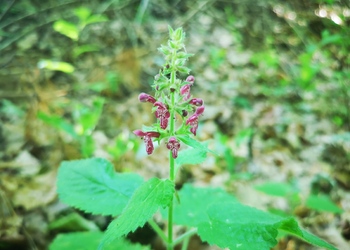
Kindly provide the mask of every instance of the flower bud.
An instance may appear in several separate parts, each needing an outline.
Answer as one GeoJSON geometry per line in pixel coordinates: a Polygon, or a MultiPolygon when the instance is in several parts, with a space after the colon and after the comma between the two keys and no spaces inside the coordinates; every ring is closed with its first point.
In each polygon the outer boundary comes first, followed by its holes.
{"type": "Polygon", "coordinates": [[[154,104],[156,101],[156,99],[152,96],[145,93],[141,93],[138,98],[140,102],[149,102],[154,104]]]}
{"type": "Polygon", "coordinates": [[[183,98],[185,101],[189,99],[190,97],[190,87],[191,85],[189,84],[187,84],[183,86],[180,88],[180,92],[182,96],[183,94],[183,98]]]}
{"type": "Polygon", "coordinates": [[[204,112],[205,106],[203,105],[199,107],[198,107],[195,112],[195,114],[200,115],[204,112]]]}
{"type": "Polygon", "coordinates": [[[190,75],[186,78],[186,82],[188,82],[192,85],[194,83],[195,79],[195,77],[191,75],[190,75]]]}
{"type": "Polygon", "coordinates": [[[196,106],[202,106],[203,104],[203,100],[199,98],[194,98],[190,100],[189,103],[196,106]]]}

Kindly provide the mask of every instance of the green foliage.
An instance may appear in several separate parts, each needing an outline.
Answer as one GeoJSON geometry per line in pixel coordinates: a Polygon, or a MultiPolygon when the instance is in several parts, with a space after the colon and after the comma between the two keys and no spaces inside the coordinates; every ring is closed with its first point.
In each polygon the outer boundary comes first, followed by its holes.
{"type": "MultiPolygon", "coordinates": [[[[255,186],[255,190],[256,189],[260,191],[269,195],[283,197],[287,198],[291,206],[295,202],[295,198],[299,196],[299,190],[298,190],[290,184],[286,183],[272,182],[268,182],[261,185],[255,186]]],[[[316,195],[310,194],[306,200],[305,204],[307,207],[316,211],[324,212],[341,213],[344,211],[338,207],[330,198],[329,196],[325,195],[316,195]]],[[[297,198],[299,202],[299,200],[301,199],[297,198]]]]}
{"type": "Polygon", "coordinates": [[[49,225],[50,230],[71,231],[99,231],[99,229],[94,222],[88,220],[83,217],[77,213],[75,212],[74,212],[59,218],[51,222],[49,225]]]}
{"type": "Polygon", "coordinates": [[[113,94],[117,93],[119,91],[119,87],[121,80],[119,75],[115,72],[110,71],[106,73],[104,81],[102,81],[91,83],[87,86],[85,84],[79,87],[80,89],[84,89],[88,88],[98,93],[102,92],[103,91],[109,91],[113,94]]]}
{"type": "Polygon", "coordinates": [[[199,142],[187,135],[182,135],[184,136],[178,136],[177,138],[187,145],[193,148],[207,152],[209,152],[215,154],[216,154],[215,152],[209,149],[208,148],[207,146],[199,142]]]}
{"type": "Polygon", "coordinates": [[[109,243],[115,239],[134,231],[139,227],[143,226],[154,214],[160,207],[167,207],[172,201],[173,196],[174,192],[174,183],[167,179],[166,180],[162,180],[155,178],[153,178],[143,184],[139,187],[131,198],[129,202],[122,212],[122,214],[108,226],[108,228],[101,242],[99,249],[103,249],[103,244],[109,243]]]}
{"type": "MultiPolygon", "coordinates": [[[[103,233],[98,231],[92,231],[88,232],[80,232],[65,234],[59,234],[50,245],[49,250],[96,250],[103,236],[103,233]]],[[[108,246],[103,249],[108,250],[116,250],[114,249],[123,250],[145,250],[150,249],[149,247],[138,245],[140,244],[132,244],[124,239],[120,238],[115,240],[108,246]]]]}
{"type": "Polygon", "coordinates": [[[68,122],[61,117],[62,116],[54,115],[49,115],[45,113],[41,112],[38,112],[37,117],[49,125],[53,127],[61,130],[67,133],[75,139],[78,139],[78,137],[75,131],[73,126],[68,122]]]}
{"type": "MultiPolygon", "coordinates": [[[[98,213],[108,215],[122,214],[110,224],[101,242],[99,249],[108,249],[108,243],[127,234],[144,225],[156,213],[159,208],[165,208],[172,202],[174,191],[174,184],[169,180],[162,180],[155,178],[141,184],[142,180],[137,174],[118,174],[113,171],[113,167],[108,161],[96,158],[76,161],[63,162],[59,169],[57,186],[60,199],[64,202],[83,210],[94,214],[98,213]]],[[[185,185],[178,195],[180,202],[174,204],[174,222],[180,225],[197,227],[199,236],[205,241],[223,247],[246,249],[269,249],[277,243],[276,238],[279,230],[292,234],[315,245],[331,249],[335,248],[316,237],[301,230],[294,219],[281,217],[264,212],[241,204],[232,196],[220,189],[208,188],[196,188],[190,185],[185,185]]],[[[167,211],[162,211],[163,218],[167,216],[167,211]]]]}
{"type": "Polygon", "coordinates": [[[344,211],[338,207],[330,198],[329,196],[323,195],[311,195],[307,198],[306,202],[306,206],[310,208],[311,209],[322,212],[341,213],[344,211]]]}
{"type": "Polygon", "coordinates": [[[201,149],[195,148],[191,148],[189,149],[180,151],[177,158],[175,159],[175,163],[179,166],[187,164],[199,164],[205,161],[205,160],[207,156],[207,152],[201,149]]]}
{"type": "Polygon", "coordinates": [[[286,197],[296,192],[295,188],[291,185],[287,183],[277,182],[266,182],[266,183],[259,185],[255,186],[255,190],[256,189],[269,195],[282,197],[286,197]]]}
{"type": "Polygon", "coordinates": [[[336,249],[331,245],[321,240],[312,234],[306,233],[300,229],[296,221],[292,218],[285,218],[270,214],[241,204],[237,202],[225,202],[218,204],[212,204],[207,210],[209,221],[201,223],[198,227],[198,233],[202,240],[209,242],[223,248],[227,247],[231,249],[237,249],[248,250],[255,249],[268,250],[277,244],[276,238],[278,234],[278,230],[284,231],[290,234],[295,235],[304,240],[317,246],[329,249],[336,249]]]}
{"type": "Polygon", "coordinates": [[[74,66],[66,62],[55,61],[51,60],[40,60],[38,63],[38,68],[42,69],[46,69],[56,71],[60,71],[66,73],[73,73],[75,69],[74,66]]]}
{"type": "Polygon", "coordinates": [[[59,20],[55,22],[53,26],[54,30],[70,38],[75,41],[78,40],[79,35],[79,31],[78,26],[73,23],[63,20],[59,20]]]}
{"type": "Polygon", "coordinates": [[[57,182],[59,198],[64,202],[72,206],[93,214],[114,215],[114,216],[120,214],[128,202],[133,193],[143,181],[139,175],[130,173],[126,174],[115,173],[112,164],[106,160],[98,158],[90,158],[92,159],[77,160],[75,161],[63,162],[60,166],[58,173],[58,180],[57,182]]]}
{"type": "Polygon", "coordinates": [[[5,99],[1,99],[3,100],[0,100],[0,114],[4,116],[6,116],[7,119],[11,120],[17,118],[22,118],[25,114],[23,110],[10,101],[5,99]]]}
{"type": "Polygon", "coordinates": [[[209,61],[212,68],[216,70],[223,64],[226,59],[226,55],[227,53],[226,49],[214,47],[211,47],[209,51],[210,55],[210,59],[209,61]]]}
{"type": "MultiPolygon", "coordinates": [[[[234,197],[223,190],[219,188],[201,188],[195,187],[187,183],[178,193],[179,198],[179,202],[174,204],[174,223],[179,225],[183,225],[192,227],[196,227],[203,222],[208,221],[208,216],[206,212],[207,207],[213,204],[219,204],[224,201],[237,201],[234,197]]],[[[165,220],[168,215],[167,210],[162,210],[162,215],[165,220]]]]}
{"type": "Polygon", "coordinates": [[[139,147],[139,140],[135,140],[135,138],[130,138],[128,133],[120,133],[116,138],[113,146],[109,146],[107,149],[108,153],[112,156],[113,156],[114,160],[118,160],[126,153],[131,150],[135,152],[137,152],[137,151],[139,147]]]}
{"type": "Polygon", "coordinates": [[[57,115],[50,115],[40,112],[37,115],[37,117],[46,123],[54,127],[67,133],[79,142],[81,152],[84,157],[90,157],[95,149],[92,134],[96,126],[101,115],[104,103],[104,98],[96,97],[93,101],[91,106],[84,105],[80,103],[76,103],[74,106],[73,115],[73,124],[62,117],[57,115]]]}
{"type": "Polygon", "coordinates": [[[80,7],[75,9],[74,12],[79,21],[77,24],[70,22],[67,21],[62,19],[55,22],[53,26],[54,30],[66,36],[75,41],[77,41],[81,32],[85,27],[86,25],[100,22],[104,22],[108,20],[105,16],[101,15],[94,15],[92,14],[90,9],[84,7],[80,7]]]}

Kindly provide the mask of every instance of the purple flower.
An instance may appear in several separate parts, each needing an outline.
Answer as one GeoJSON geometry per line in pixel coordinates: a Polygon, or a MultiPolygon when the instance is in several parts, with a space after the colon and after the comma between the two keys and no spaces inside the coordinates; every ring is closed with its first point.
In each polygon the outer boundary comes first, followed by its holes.
{"type": "Polygon", "coordinates": [[[180,92],[182,96],[183,94],[183,98],[185,101],[189,99],[190,97],[190,88],[191,84],[187,84],[183,86],[180,88],[180,92]]]}
{"type": "Polygon", "coordinates": [[[180,147],[180,143],[175,137],[171,137],[168,141],[168,143],[166,145],[168,149],[172,151],[172,156],[175,160],[176,159],[178,155],[178,151],[180,147]]]}
{"type": "Polygon", "coordinates": [[[186,82],[189,82],[192,86],[195,80],[195,77],[191,75],[190,75],[186,78],[186,82]]]}
{"type": "Polygon", "coordinates": [[[162,129],[166,129],[168,125],[168,121],[170,116],[170,113],[167,108],[165,104],[161,102],[155,102],[154,105],[155,107],[156,105],[157,109],[155,113],[156,119],[157,117],[160,121],[160,126],[162,129]]]}
{"type": "Polygon", "coordinates": [[[195,112],[195,114],[200,115],[204,112],[205,106],[203,105],[199,107],[198,107],[195,112]]]}
{"type": "Polygon", "coordinates": [[[196,136],[196,132],[198,127],[198,121],[199,115],[200,115],[204,112],[205,106],[203,105],[199,107],[198,107],[193,115],[187,119],[186,124],[186,125],[190,125],[191,127],[190,131],[196,136]]]}
{"type": "Polygon", "coordinates": [[[148,94],[144,93],[141,93],[138,98],[140,102],[149,102],[154,104],[156,101],[156,99],[152,96],[148,94]]]}
{"type": "Polygon", "coordinates": [[[137,130],[133,131],[134,134],[141,137],[141,138],[143,137],[146,148],[146,151],[148,155],[152,154],[152,153],[154,149],[153,143],[152,141],[152,137],[154,137],[158,138],[160,135],[160,133],[156,132],[144,132],[140,130],[137,130]]]}
{"type": "Polygon", "coordinates": [[[189,103],[196,106],[202,106],[203,104],[203,100],[199,98],[194,98],[190,100],[189,103]]]}
{"type": "Polygon", "coordinates": [[[190,131],[195,135],[196,135],[196,131],[198,127],[198,118],[199,118],[197,114],[195,112],[192,116],[187,119],[186,124],[186,125],[190,125],[191,127],[190,131]]]}

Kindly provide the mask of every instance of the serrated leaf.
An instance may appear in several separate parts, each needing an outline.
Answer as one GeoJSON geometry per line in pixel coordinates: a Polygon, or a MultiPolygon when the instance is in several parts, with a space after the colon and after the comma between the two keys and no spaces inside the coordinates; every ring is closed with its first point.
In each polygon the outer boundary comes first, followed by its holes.
{"type": "Polygon", "coordinates": [[[276,238],[278,234],[278,230],[282,230],[290,234],[295,235],[304,240],[312,244],[330,249],[337,249],[315,236],[310,234],[305,234],[303,230],[300,229],[294,218],[285,218],[264,212],[248,206],[243,205],[237,202],[227,202],[219,204],[214,204],[209,207],[207,211],[209,218],[208,222],[201,223],[198,227],[198,233],[202,240],[223,248],[227,247],[231,249],[249,250],[253,249],[268,250],[277,244],[276,238]]]}
{"type": "Polygon", "coordinates": [[[310,195],[307,199],[306,202],[306,206],[317,211],[324,212],[341,213],[344,211],[336,205],[328,196],[322,195],[317,195],[319,196],[314,195],[310,195]]]}
{"type": "MultiPolygon", "coordinates": [[[[205,222],[209,220],[208,216],[206,212],[207,207],[213,204],[219,204],[223,201],[234,201],[237,199],[222,189],[218,188],[209,188],[211,187],[203,188],[195,187],[189,184],[185,184],[182,189],[177,193],[180,199],[180,203],[174,201],[174,223],[178,225],[183,225],[193,227],[197,227],[200,223],[205,222]]],[[[160,211],[164,219],[167,219],[168,214],[166,209],[160,211]]]]}
{"type": "Polygon", "coordinates": [[[143,226],[154,214],[159,208],[168,206],[172,200],[174,192],[174,183],[169,180],[162,180],[155,178],[153,178],[144,183],[137,189],[122,213],[118,218],[111,222],[101,242],[99,249],[104,249],[103,246],[115,239],[134,231],[139,227],[143,226]]]}
{"type": "Polygon", "coordinates": [[[209,152],[214,154],[217,155],[215,152],[207,148],[207,146],[202,144],[199,142],[186,135],[184,136],[178,136],[177,138],[181,140],[184,143],[189,146],[193,148],[199,149],[203,151],[209,152]]]}
{"type": "Polygon", "coordinates": [[[186,164],[199,164],[205,161],[205,160],[207,156],[207,152],[201,149],[195,148],[191,148],[189,149],[183,150],[178,153],[178,157],[175,159],[175,163],[180,166],[186,164]]]}
{"type": "MultiPolygon", "coordinates": [[[[96,250],[102,237],[103,237],[103,233],[98,231],[92,231],[90,232],[80,232],[64,234],[59,234],[49,246],[49,250],[96,250]]],[[[129,242],[123,238],[121,238],[114,241],[111,245],[106,247],[105,250],[116,250],[114,249],[123,250],[145,250],[150,249],[149,247],[138,245],[140,244],[133,244],[129,242]]]]}
{"type": "Polygon", "coordinates": [[[113,165],[107,160],[99,158],[92,158],[83,160],[67,161],[63,162],[59,168],[57,185],[59,197],[63,202],[77,208],[93,214],[112,215],[119,215],[128,202],[135,190],[140,186],[143,181],[142,177],[136,174],[124,173],[123,174],[114,172],[113,165]]]}

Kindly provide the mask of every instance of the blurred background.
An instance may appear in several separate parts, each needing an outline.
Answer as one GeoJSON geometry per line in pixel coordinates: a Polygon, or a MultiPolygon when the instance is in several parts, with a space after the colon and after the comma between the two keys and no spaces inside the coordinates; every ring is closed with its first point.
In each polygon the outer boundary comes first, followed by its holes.
{"type": "MultiPolygon", "coordinates": [[[[186,181],[199,186],[223,187],[237,197],[242,203],[285,216],[295,216],[302,226],[341,249],[350,249],[350,2],[346,0],[244,0],[201,0],[197,1],[179,0],[108,0],[104,1],[90,0],[1,0],[0,5],[0,249],[46,249],[58,233],[105,229],[112,218],[86,214],[58,202],[56,191],[56,173],[61,161],[92,157],[103,157],[113,162],[117,172],[135,171],[147,179],[153,176],[164,178],[168,175],[167,151],[163,142],[148,158],[142,141],[131,132],[156,121],[149,105],[139,103],[137,97],[140,92],[153,93],[150,85],[165,61],[156,48],[168,41],[168,24],[175,28],[182,26],[186,34],[186,50],[194,55],[187,64],[197,81],[190,93],[205,100],[206,109],[199,126],[196,139],[208,142],[209,148],[217,152],[218,156],[209,154],[204,164],[182,166],[177,183],[179,189],[186,181]]],[[[151,245],[153,249],[162,249],[150,228],[146,226],[128,237],[131,241],[151,245]]],[[[274,249],[316,249],[294,238],[284,236],[274,249]]],[[[193,237],[190,249],[216,249],[193,237]]]]}

